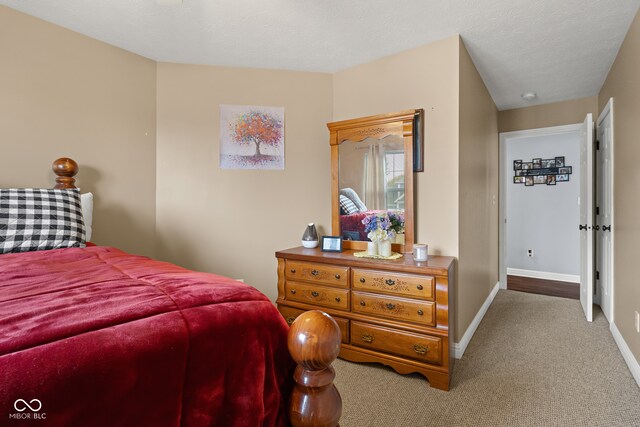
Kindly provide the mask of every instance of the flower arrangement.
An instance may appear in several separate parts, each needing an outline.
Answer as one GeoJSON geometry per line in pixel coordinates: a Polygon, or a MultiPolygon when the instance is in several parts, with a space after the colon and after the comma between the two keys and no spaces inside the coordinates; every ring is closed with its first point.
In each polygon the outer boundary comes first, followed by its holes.
{"type": "Polygon", "coordinates": [[[404,217],[403,213],[396,211],[389,211],[388,213],[389,219],[391,223],[391,229],[396,233],[394,234],[399,234],[404,233],[405,230],[404,225],[404,217]]]}
{"type": "Polygon", "coordinates": [[[396,234],[404,232],[404,217],[402,213],[389,211],[390,212],[379,212],[368,215],[361,221],[365,226],[365,232],[368,232],[367,237],[373,242],[380,242],[386,240],[390,240],[394,238],[396,234]]]}

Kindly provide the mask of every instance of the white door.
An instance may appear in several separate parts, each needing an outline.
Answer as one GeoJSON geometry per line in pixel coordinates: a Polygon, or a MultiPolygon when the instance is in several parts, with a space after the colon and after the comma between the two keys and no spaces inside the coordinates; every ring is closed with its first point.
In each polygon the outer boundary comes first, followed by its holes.
{"type": "Polygon", "coordinates": [[[613,101],[611,98],[599,118],[597,130],[599,146],[596,156],[596,204],[597,208],[596,223],[596,270],[598,274],[596,282],[599,295],[601,308],[610,324],[613,320],[613,298],[612,231],[611,226],[613,221],[612,214],[612,192],[613,188],[612,161],[613,127],[613,101]]]}
{"type": "Polygon", "coordinates": [[[589,113],[583,123],[581,130],[580,169],[580,278],[580,300],[584,310],[587,321],[592,322],[593,302],[593,215],[593,124],[592,114],[589,113]]]}

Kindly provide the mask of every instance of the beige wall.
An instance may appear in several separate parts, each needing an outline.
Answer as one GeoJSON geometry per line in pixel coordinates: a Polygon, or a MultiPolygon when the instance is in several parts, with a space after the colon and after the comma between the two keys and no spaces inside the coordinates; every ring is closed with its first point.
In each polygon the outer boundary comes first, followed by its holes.
{"type": "Polygon", "coordinates": [[[157,80],[157,232],[159,257],[186,267],[242,279],[259,289],[274,301],[277,295],[277,266],[274,251],[300,245],[300,240],[308,222],[324,225],[325,234],[329,234],[331,221],[330,198],[330,153],[326,123],[332,119],[332,88],[331,75],[327,74],[185,65],[159,63],[157,80]],[[285,171],[220,170],[219,166],[219,104],[278,106],[285,107],[285,171]]]}
{"type": "Polygon", "coordinates": [[[459,253],[458,288],[456,307],[459,327],[455,339],[459,342],[465,331],[498,281],[498,136],[497,123],[498,111],[491,97],[461,40],[460,45],[460,74],[459,151],[459,253]]]}
{"type": "Polygon", "coordinates": [[[425,108],[425,172],[415,174],[416,242],[430,244],[430,253],[458,256],[458,86],[458,35],[444,40],[338,72],[333,75],[333,120],[341,120],[416,108],[425,108]]]}
{"type": "Polygon", "coordinates": [[[640,144],[639,140],[640,130],[640,56],[640,13],[634,20],[598,97],[600,112],[610,98],[614,97],[614,272],[614,322],[636,358],[640,363],[640,335],[634,331],[634,311],[640,311],[640,289],[636,267],[640,237],[640,224],[638,212],[640,212],[640,144]]]}
{"type": "Polygon", "coordinates": [[[92,191],[95,196],[93,240],[100,244],[111,245],[136,253],[154,255],[155,216],[155,75],[155,62],[4,7],[0,5],[0,150],[2,161],[0,172],[0,187],[53,187],[54,176],[50,169],[52,161],[61,156],[73,157],[80,165],[79,184],[83,191],[92,191]]]}
{"type": "Polygon", "coordinates": [[[597,96],[592,96],[584,98],[516,109],[501,111],[498,114],[498,126],[499,132],[506,132],[557,126],[571,124],[582,123],[588,113],[592,113],[595,121],[597,117],[597,112],[598,100],[597,96]]]}

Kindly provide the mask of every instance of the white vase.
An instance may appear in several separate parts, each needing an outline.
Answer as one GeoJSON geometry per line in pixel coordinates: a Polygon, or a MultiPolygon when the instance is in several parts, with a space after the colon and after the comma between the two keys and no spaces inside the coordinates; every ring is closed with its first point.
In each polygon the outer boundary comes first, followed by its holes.
{"type": "Polygon", "coordinates": [[[377,255],[378,253],[378,246],[377,242],[367,242],[367,254],[370,255],[377,255]]]}
{"type": "Polygon", "coordinates": [[[380,256],[387,257],[391,256],[392,252],[391,247],[391,241],[388,239],[381,241],[378,244],[378,251],[380,256]]]}

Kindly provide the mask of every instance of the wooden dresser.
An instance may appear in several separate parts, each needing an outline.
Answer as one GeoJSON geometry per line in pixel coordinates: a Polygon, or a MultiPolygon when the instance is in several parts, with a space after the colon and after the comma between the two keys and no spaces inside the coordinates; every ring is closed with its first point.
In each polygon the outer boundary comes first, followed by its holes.
{"type": "Polygon", "coordinates": [[[342,335],[341,358],[356,362],[378,362],[390,366],[402,374],[417,372],[425,376],[433,387],[448,391],[453,365],[454,330],[449,321],[453,304],[453,289],[449,289],[449,282],[453,283],[454,265],[452,257],[431,256],[427,262],[415,262],[410,254],[397,260],[377,260],[353,257],[353,249],[340,253],[332,253],[299,247],[277,252],[278,266],[278,309],[289,324],[305,310],[319,309],[332,315],[341,328],[342,335]]]}

